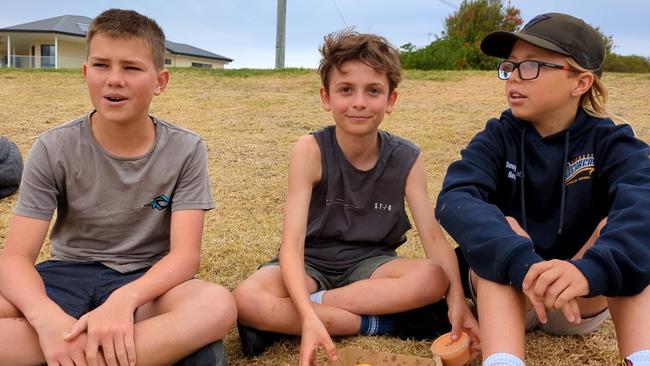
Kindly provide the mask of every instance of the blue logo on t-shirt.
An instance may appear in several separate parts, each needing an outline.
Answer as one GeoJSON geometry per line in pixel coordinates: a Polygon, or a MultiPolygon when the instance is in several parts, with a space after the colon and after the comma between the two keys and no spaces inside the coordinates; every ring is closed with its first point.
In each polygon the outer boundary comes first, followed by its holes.
{"type": "Polygon", "coordinates": [[[144,204],[144,207],[151,207],[152,209],[156,209],[160,211],[165,210],[169,205],[171,201],[169,197],[163,193],[153,199],[148,203],[144,204]]]}

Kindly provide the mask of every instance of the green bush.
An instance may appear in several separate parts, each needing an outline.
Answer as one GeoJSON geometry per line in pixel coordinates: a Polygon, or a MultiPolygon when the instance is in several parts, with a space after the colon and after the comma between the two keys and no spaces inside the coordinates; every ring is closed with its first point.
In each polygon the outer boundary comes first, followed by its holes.
{"type": "MultiPolygon", "coordinates": [[[[520,16],[520,11],[509,4],[506,8],[501,0],[463,0],[458,10],[445,18],[445,31],[426,47],[418,48],[410,43],[401,46],[402,65],[403,69],[434,70],[494,69],[498,61],[494,58],[483,54],[480,49],[480,43],[483,37],[491,31],[498,30],[517,31],[523,22],[520,16]]],[[[609,72],[650,73],[650,59],[639,56],[624,56],[613,53],[614,43],[613,38],[602,33],[599,28],[595,27],[602,36],[605,43],[607,55],[605,63],[605,71],[609,72]]]]}
{"type": "Polygon", "coordinates": [[[505,7],[501,0],[464,0],[460,6],[458,11],[448,16],[445,20],[445,30],[440,38],[436,36],[436,40],[427,46],[419,49],[410,43],[402,46],[402,64],[404,68],[428,70],[433,69],[492,69],[495,65],[495,59],[483,54],[480,50],[480,42],[487,33],[496,30],[503,30],[514,31],[523,23],[519,10],[511,6],[505,7]]]}
{"type": "Polygon", "coordinates": [[[604,71],[609,72],[615,72],[638,73],[650,73],[650,59],[634,55],[628,56],[624,56],[613,53],[606,55],[604,71]]]}

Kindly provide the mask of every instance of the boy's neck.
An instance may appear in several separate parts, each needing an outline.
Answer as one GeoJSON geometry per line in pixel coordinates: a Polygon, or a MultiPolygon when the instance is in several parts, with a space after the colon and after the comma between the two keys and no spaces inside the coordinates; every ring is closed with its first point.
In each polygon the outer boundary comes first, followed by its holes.
{"type": "Polygon", "coordinates": [[[151,149],[155,139],[155,126],[150,116],[146,115],[134,122],[126,124],[122,124],[103,119],[98,113],[93,113],[91,117],[91,129],[96,141],[108,152],[113,155],[127,158],[141,156],[151,149]]]}
{"type": "Polygon", "coordinates": [[[572,125],[576,118],[577,114],[577,107],[570,106],[572,107],[552,111],[543,116],[537,121],[530,121],[533,126],[539,134],[540,136],[545,137],[558,133],[567,129],[572,125]]]}
{"type": "Polygon", "coordinates": [[[349,135],[342,131],[341,129],[335,128],[335,136],[338,144],[348,162],[356,168],[360,170],[365,171],[372,169],[378,160],[380,147],[380,141],[377,133],[360,136],[355,136],[349,135]]]}

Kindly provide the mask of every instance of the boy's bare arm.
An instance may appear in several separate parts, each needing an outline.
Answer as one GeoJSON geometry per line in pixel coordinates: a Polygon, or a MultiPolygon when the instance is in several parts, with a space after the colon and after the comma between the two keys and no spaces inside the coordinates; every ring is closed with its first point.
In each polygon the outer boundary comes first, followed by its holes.
{"type": "Polygon", "coordinates": [[[74,326],[65,339],[71,340],[84,331],[88,332],[86,351],[86,355],[91,365],[97,361],[99,347],[102,347],[104,357],[107,361],[117,359],[122,364],[135,364],[135,344],[133,335],[134,313],[137,308],[158,297],[177,285],[193,278],[197,271],[200,260],[200,250],[204,217],[204,210],[181,210],[172,213],[171,226],[171,238],[170,252],[153,266],[140,278],[118,289],[111,294],[104,304],[83,316],[74,326]]]}
{"type": "Polygon", "coordinates": [[[41,248],[49,226],[49,221],[14,215],[11,220],[7,233],[4,250],[0,258],[0,289],[4,297],[20,310],[28,321],[34,327],[47,320],[44,309],[48,308],[55,304],[47,297],[42,280],[35,269],[34,264],[41,248]]]}
{"type": "Polygon", "coordinates": [[[313,136],[303,136],[295,146],[291,155],[289,166],[287,195],[285,205],[282,242],[279,255],[280,259],[282,276],[285,285],[294,305],[302,320],[302,337],[300,355],[300,365],[307,365],[311,363],[317,347],[322,346],[326,349],[331,359],[335,354],[335,347],[325,327],[317,316],[309,300],[305,282],[304,259],[304,245],[307,223],[309,205],[314,184],[320,180],[321,170],[320,151],[313,136]]]}
{"type": "Polygon", "coordinates": [[[438,263],[450,279],[450,288],[446,297],[464,297],[456,256],[435,219],[433,207],[428,196],[426,182],[426,175],[423,164],[419,156],[411,170],[407,179],[406,186],[406,198],[427,257],[438,263]]]}
{"type": "Polygon", "coordinates": [[[14,215],[9,225],[4,250],[0,258],[0,290],[5,298],[17,308],[37,333],[39,337],[39,341],[45,360],[49,364],[67,364],[73,362],[80,365],[86,364],[83,353],[86,338],[80,337],[74,342],[65,342],[63,338],[64,333],[75,323],[76,319],[68,315],[46,295],[43,281],[35,269],[34,264],[41,248],[49,226],[50,221],[31,218],[18,215],[14,215]]]}
{"type": "Polygon", "coordinates": [[[478,341],[478,324],[469,310],[465,298],[456,257],[449,243],[446,239],[439,225],[435,219],[434,210],[428,196],[426,182],[426,174],[422,160],[418,157],[409,174],[406,184],[406,198],[427,257],[440,265],[450,281],[450,286],[446,296],[450,311],[450,321],[452,325],[452,333],[456,338],[461,328],[465,328],[470,334],[473,341],[478,341]]]}
{"type": "Polygon", "coordinates": [[[288,186],[284,210],[283,230],[282,241],[279,254],[280,259],[282,276],[288,291],[297,310],[304,319],[305,315],[313,312],[305,285],[304,256],[304,243],[306,232],[308,211],[312,188],[320,175],[320,155],[317,144],[312,136],[305,136],[300,139],[294,147],[290,159],[288,177],[288,186]]]}

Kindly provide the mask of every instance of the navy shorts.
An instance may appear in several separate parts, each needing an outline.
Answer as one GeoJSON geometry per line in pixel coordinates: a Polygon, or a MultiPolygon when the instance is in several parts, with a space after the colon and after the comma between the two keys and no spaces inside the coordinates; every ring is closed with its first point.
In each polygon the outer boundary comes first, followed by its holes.
{"type": "Polygon", "coordinates": [[[98,262],[78,262],[49,260],[37,264],[36,268],[44,283],[47,296],[65,311],[69,315],[77,319],[103,304],[113,291],[137,279],[149,269],[145,268],[127,273],[122,273],[112,269],[98,262]]]}

